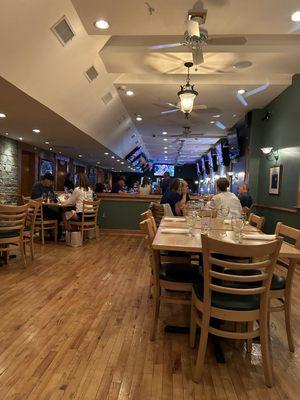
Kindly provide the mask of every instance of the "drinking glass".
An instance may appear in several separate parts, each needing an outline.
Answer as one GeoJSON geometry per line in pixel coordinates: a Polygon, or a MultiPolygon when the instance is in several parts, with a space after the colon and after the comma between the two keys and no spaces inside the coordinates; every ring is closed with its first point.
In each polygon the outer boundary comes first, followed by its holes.
{"type": "Polygon", "coordinates": [[[248,224],[247,215],[245,212],[242,212],[241,215],[242,221],[243,219],[243,224],[246,225],[248,224]]]}
{"type": "Polygon", "coordinates": [[[242,219],[243,218],[232,217],[232,218],[231,222],[235,240],[239,243],[241,242],[241,234],[244,223],[242,219]]]}
{"type": "Polygon", "coordinates": [[[195,226],[197,219],[197,213],[194,211],[189,210],[189,211],[186,218],[187,218],[187,223],[189,230],[189,232],[192,236],[193,227],[195,226]]]}
{"type": "Polygon", "coordinates": [[[201,234],[207,234],[209,233],[210,225],[210,217],[204,216],[201,219],[201,234]]]}

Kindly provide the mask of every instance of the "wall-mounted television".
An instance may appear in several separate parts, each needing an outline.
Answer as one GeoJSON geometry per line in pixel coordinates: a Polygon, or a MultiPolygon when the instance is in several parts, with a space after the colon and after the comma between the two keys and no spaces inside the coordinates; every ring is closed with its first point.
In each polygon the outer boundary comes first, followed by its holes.
{"type": "Polygon", "coordinates": [[[206,170],[205,161],[205,160],[204,156],[203,156],[200,161],[201,161],[201,170],[202,176],[206,170]]]}
{"type": "Polygon", "coordinates": [[[210,151],[208,151],[207,156],[208,162],[208,166],[209,164],[210,169],[213,169],[213,159],[211,149],[210,151]]]}
{"type": "Polygon", "coordinates": [[[166,164],[154,164],[153,167],[154,172],[154,176],[163,176],[165,172],[169,172],[170,176],[173,177],[174,175],[174,165],[166,164]]]}
{"type": "Polygon", "coordinates": [[[207,154],[206,153],[203,157],[205,165],[205,171],[208,176],[210,173],[210,168],[209,159],[207,154]]]}
{"type": "Polygon", "coordinates": [[[129,153],[127,155],[125,158],[127,160],[131,163],[137,159],[139,157],[140,157],[143,152],[143,149],[139,146],[135,148],[129,153]]]}
{"type": "Polygon", "coordinates": [[[223,155],[222,142],[218,142],[220,143],[216,144],[215,148],[216,154],[216,159],[218,166],[222,165],[223,163],[223,155]]]}
{"type": "Polygon", "coordinates": [[[227,138],[229,151],[229,155],[230,159],[233,159],[238,157],[240,153],[239,144],[238,133],[236,129],[233,130],[229,132],[228,131],[227,138]]]}

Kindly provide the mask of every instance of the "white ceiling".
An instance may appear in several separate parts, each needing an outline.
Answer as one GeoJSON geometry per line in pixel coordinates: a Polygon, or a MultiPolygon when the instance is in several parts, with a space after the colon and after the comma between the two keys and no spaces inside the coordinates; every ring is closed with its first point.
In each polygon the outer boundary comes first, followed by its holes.
{"type": "MultiPolygon", "coordinates": [[[[150,16],[145,2],[138,0],[71,0],[21,1],[2,0],[0,19],[0,75],[71,123],[83,132],[102,144],[122,158],[137,144],[145,144],[148,155],[155,160],[165,160],[164,147],[175,140],[171,135],[181,133],[184,126],[189,125],[194,133],[205,133],[205,138],[185,140],[184,144],[178,140],[168,150],[168,161],[193,161],[209,147],[208,138],[213,136],[210,142],[214,142],[225,133],[210,122],[214,114],[221,113],[220,121],[229,128],[251,109],[265,106],[291,84],[293,74],[300,73],[300,24],[290,22],[290,14],[300,8],[299,0],[208,0],[203,2],[208,11],[206,26],[210,37],[217,35],[243,35],[247,41],[245,45],[233,46],[205,46],[204,51],[204,63],[197,70],[191,70],[192,82],[199,93],[195,103],[207,105],[208,111],[196,111],[187,122],[181,112],[163,116],[159,113],[166,102],[177,102],[177,91],[185,79],[183,63],[191,59],[191,54],[182,46],[166,50],[149,50],[149,46],[156,44],[181,42],[187,12],[196,1],[185,0],[152,0],[148,3],[156,10],[150,16]],[[75,38],[64,47],[60,44],[50,29],[63,15],[67,16],[75,32],[75,38]],[[245,108],[235,97],[236,90],[240,88],[250,90],[268,82],[266,90],[247,99],[249,106],[245,108]],[[82,73],[92,65],[96,67],[100,77],[90,84],[82,73]],[[111,25],[108,31],[100,31],[93,26],[97,19],[107,19],[111,25]],[[251,61],[251,67],[243,70],[234,69],[234,64],[242,61],[251,61]],[[109,91],[114,99],[106,107],[101,99],[109,91]],[[129,97],[120,88],[131,88],[136,95],[129,97]],[[143,121],[138,124],[135,120],[136,114],[143,115],[143,121]],[[163,141],[162,131],[167,131],[168,142],[163,141]]],[[[72,139],[66,136],[66,143],[72,139]]]]}

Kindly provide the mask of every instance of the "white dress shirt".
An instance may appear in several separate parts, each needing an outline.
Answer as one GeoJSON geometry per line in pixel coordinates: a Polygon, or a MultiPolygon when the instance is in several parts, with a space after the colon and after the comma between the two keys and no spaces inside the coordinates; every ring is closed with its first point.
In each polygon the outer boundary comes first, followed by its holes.
{"type": "Polygon", "coordinates": [[[240,216],[242,211],[242,207],[240,202],[237,196],[233,193],[229,191],[225,191],[227,192],[221,192],[216,195],[213,196],[212,200],[214,203],[217,209],[221,209],[221,206],[225,206],[229,208],[230,212],[229,211],[229,216],[240,216]]]}
{"type": "Polygon", "coordinates": [[[82,213],[83,211],[83,201],[93,201],[93,192],[90,188],[87,190],[82,189],[84,188],[76,187],[70,197],[62,203],[64,206],[71,205],[75,205],[76,211],[78,213],[82,213]]]}

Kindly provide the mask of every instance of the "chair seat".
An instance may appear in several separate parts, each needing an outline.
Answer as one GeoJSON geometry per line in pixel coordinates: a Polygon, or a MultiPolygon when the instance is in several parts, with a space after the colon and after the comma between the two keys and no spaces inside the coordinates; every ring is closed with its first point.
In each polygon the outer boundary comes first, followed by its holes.
{"type": "MultiPolygon", "coordinates": [[[[213,307],[235,311],[248,311],[255,310],[260,308],[260,295],[238,295],[215,292],[212,292],[212,296],[211,301],[213,307]]],[[[193,285],[194,291],[199,300],[203,302],[203,298],[204,288],[202,282],[198,282],[193,285]]]]}
{"type": "Polygon", "coordinates": [[[19,237],[20,236],[20,232],[18,231],[1,231],[0,234],[0,239],[11,238],[19,237]]]}
{"type": "MultiPolygon", "coordinates": [[[[283,277],[279,275],[275,274],[273,274],[271,284],[271,290],[281,290],[285,288],[286,283],[286,279],[283,277]]],[[[233,275],[240,275],[247,276],[256,275],[262,272],[255,270],[232,270],[228,269],[227,271],[226,269],[226,273],[233,275]]],[[[233,287],[256,287],[260,285],[260,283],[256,282],[241,283],[235,282],[233,287]]]]}
{"type": "Polygon", "coordinates": [[[173,282],[192,283],[196,282],[199,278],[196,268],[192,264],[165,263],[160,265],[160,279],[173,282]]]}
{"type": "MultiPolygon", "coordinates": [[[[57,224],[57,220],[50,220],[44,219],[43,222],[44,225],[52,225],[57,224]]],[[[40,220],[36,220],[35,223],[35,225],[42,225],[42,221],[40,220]]]]}
{"type": "Polygon", "coordinates": [[[170,257],[190,257],[188,253],[181,251],[173,251],[165,250],[161,250],[160,253],[161,256],[170,257]]]}

